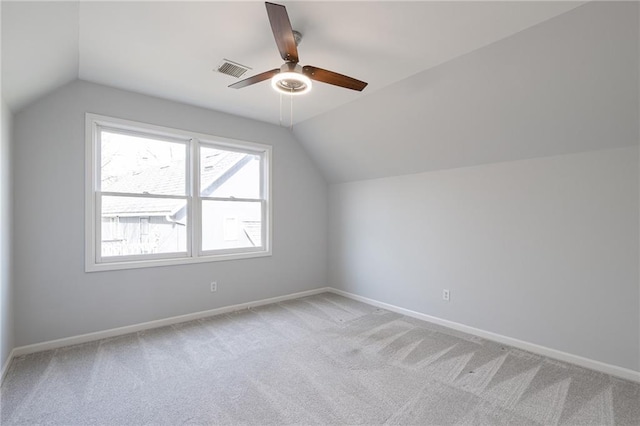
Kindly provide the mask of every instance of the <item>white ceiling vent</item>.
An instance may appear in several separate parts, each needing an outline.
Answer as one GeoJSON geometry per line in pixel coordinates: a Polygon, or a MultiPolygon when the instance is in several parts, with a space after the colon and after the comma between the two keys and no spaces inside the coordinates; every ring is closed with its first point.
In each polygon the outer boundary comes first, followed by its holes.
{"type": "Polygon", "coordinates": [[[245,74],[251,68],[226,59],[223,59],[222,63],[217,67],[218,72],[238,78],[245,74]]]}

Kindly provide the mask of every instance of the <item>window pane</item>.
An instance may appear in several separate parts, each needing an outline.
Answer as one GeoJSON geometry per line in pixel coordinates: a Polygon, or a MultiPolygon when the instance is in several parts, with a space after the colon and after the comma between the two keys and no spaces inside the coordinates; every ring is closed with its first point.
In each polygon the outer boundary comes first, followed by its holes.
{"type": "Polygon", "coordinates": [[[260,198],[260,187],[261,183],[260,174],[260,156],[256,155],[217,149],[210,147],[200,147],[200,180],[201,196],[209,197],[240,198],[251,198],[256,199],[260,198]]]}
{"type": "Polygon", "coordinates": [[[262,225],[261,202],[249,202],[217,201],[203,200],[202,205],[202,239],[203,251],[240,248],[262,247],[262,225]]]}
{"type": "Polygon", "coordinates": [[[186,144],[176,143],[117,133],[106,130],[101,130],[101,190],[107,192],[119,192],[140,194],[177,195],[185,195],[186,189],[186,144]]]}
{"type": "Polygon", "coordinates": [[[157,198],[102,196],[102,238],[101,249],[102,257],[165,253],[186,252],[187,248],[186,234],[187,214],[185,200],[157,198]]]}

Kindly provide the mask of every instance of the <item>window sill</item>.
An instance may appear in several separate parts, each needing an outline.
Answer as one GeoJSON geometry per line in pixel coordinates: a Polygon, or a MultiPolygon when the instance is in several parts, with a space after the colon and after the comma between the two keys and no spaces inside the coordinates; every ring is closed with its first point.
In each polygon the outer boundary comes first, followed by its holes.
{"type": "Polygon", "coordinates": [[[200,263],[246,259],[271,256],[271,251],[261,251],[257,252],[253,252],[215,255],[195,257],[160,259],[134,260],[130,261],[108,262],[101,263],[87,262],[85,266],[85,272],[93,272],[110,271],[143,268],[185,265],[200,263]]]}

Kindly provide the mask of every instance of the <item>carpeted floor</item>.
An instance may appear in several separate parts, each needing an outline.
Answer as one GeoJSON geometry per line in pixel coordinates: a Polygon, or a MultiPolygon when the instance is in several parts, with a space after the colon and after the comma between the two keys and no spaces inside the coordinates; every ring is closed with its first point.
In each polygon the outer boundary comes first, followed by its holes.
{"type": "Polygon", "coordinates": [[[327,293],[320,295],[70,347],[18,357],[13,361],[1,390],[1,424],[120,425],[157,424],[370,424],[511,424],[640,425],[640,385],[470,336],[327,293]]]}

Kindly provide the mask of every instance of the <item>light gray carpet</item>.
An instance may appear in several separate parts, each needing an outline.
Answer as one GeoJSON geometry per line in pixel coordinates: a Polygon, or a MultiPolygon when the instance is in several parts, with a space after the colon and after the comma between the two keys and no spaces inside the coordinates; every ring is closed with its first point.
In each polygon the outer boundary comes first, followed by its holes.
{"type": "Polygon", "coordinates": [[[56,350],[18,357],[13,361],[1,391],[1,424],[127,425],[148,424],[438,424],[510,424],[640,425],[640,385],[490,342],[330,294],[320,295],[56,350]]]}

